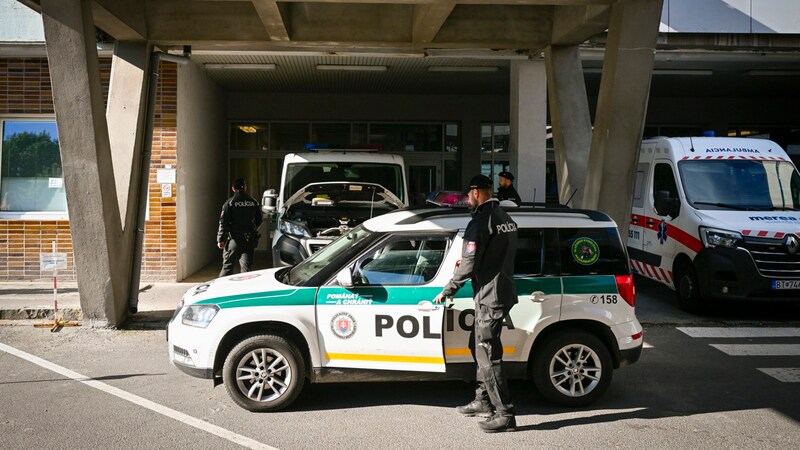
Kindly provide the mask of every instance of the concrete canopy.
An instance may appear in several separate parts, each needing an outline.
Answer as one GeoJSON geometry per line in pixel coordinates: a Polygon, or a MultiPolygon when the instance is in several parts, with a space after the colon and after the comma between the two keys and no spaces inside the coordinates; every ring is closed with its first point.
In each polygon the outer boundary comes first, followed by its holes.
{"type": "MultiPolygon", "coordinates": [[[[364,52],[371,51],[424,54],[429,49],[484,49],[498,51],[508,50],[534,54],[552,44],[566,45],[579,43],[607,29],[610,7],[616,0],[352,0],[344,2],[336,0],[300,1],[244,0],[149,0],[138,2],[119,0],[96,0],[91,3],[95,26],[116,40],[146,40],[164,50],[190,45],[195,49],[259,50],[330,51],[364,52]]],[[[19,0],[41,13],[40,0],[19,0]]]]}

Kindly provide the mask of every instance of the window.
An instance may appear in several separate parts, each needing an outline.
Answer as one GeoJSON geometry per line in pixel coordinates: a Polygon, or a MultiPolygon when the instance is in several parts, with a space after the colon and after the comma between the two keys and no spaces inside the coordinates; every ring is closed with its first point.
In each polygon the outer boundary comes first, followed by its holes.
{"type": "Polygon", "coordinates": [[[514,275],[520,277],[526,277],[541,276],[543,272],[544,251],[543,238],[543,233],[541,229],[519,229],[518,234],[514,266],[514,275]]]}
{"type": "Polygon", "coordinates": [[[638,164],[635,176],[633,199],[633,206],[638,207],[643,207],[644,201],[644,181],[647,173],[649,169],[649,163],[638,164]]]}
{"type": "Polygon", "coordinates": [[[629,273],[626,257],[618,234],[615,228],[563,228],[558,230],[559,242],[559,253],[561,265],[561,275],[565,276],[586,275],[625,275],[629,273]]]}
{"type": "Polygon", "coordinates": [[[56,124],[54,120],[2,120],[2,160],[0,160],[0,211],[19,212],[66,211],[66,200],[56,124]]]}
{"type": "MultiPolygon", "coordinates": [[[[655,194],[660,191],[666,191],[668,194],[668,198],[673,199],[678,198],[677,186],[672,168],[668,163],[658,163],[654,168],[653,191],[653,199],[655,199],[655,194]]],[[[667,215],[667,212],[661,211],[655,211],[660,215],[667,215]]]]}
{"type": "Polygon", "coordinates": [[[419,285],[427,283],[435,277],[439,270],[449,243],[449,238],[442,236],[436,237],[396,237],[391,239],[370,251],[356,262],[353,279],[355,285],[419,285]]]}

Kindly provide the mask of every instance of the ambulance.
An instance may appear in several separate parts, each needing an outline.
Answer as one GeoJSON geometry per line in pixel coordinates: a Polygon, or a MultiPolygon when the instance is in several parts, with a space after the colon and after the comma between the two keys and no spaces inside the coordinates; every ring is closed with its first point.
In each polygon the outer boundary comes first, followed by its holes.
{"type": "Polygon", "coordinates": [[[627,248],[634,272],[674,288],[681,308],[688,311],[703,310],[711,299],[775,301],[800,299],[800,175],[787,154],[774,142],[764,139],[703,137],[650,138],[643,141],[636,172],[627,248]]]}
{"type": "MultiPolygon", "coordinates": [[[[471,214],[464,208],[431,208],[390,212],[362,223],[293,267],[281,267],[220,278],[188,289],[168,326],[169,361],[185,373],[224,385],[234,403],[250,411],[275,411],[289,406],[301,392],[305,382],[415,381],[475,378],[475,367],[468,345],[475,314],[472,287],[469,281],[447,305],[432,302],[452,276],[462,254],[462,238],[471,214]]],[[[516,208],[509,212],[519,228],[515,258],[515,280],[520,302],[512,308],[502,331],[504,362],[509,378],[526,379],[550,401],[567,406],[585,406],[600,398],[611,382],[613,370],[637,362],[643,346],[642,327],[636,317],[633,279],[623,243],[615,223],[604,213],[584,210],[516,208]]]]}

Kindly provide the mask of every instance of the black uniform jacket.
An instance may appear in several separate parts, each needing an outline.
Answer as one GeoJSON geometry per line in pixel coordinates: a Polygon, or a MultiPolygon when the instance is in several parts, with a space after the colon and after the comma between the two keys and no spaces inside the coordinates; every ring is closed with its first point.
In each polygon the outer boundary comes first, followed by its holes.
{"type": "Polygon", "coordinates": [[[251,235],[255,233],[262,222],[262,211],[261,213],[259,202],[240,190],[227,200],[223,205],[219,221],[219,226],[217,236],[217,242],[225,242],[228,237],[231,236],[236,239],[240,239],[247,235],[251,235]]]}
{"type": "Polygon", "coordinates": [[[521,198],[516,190],[512,184],[506,188],[502,187],[498,187],[497,198],[499,201],[506,200],[510,200],[515,202],[518,206],[521,205],[521,198]]]}
{"type": "Polygon", "coordinates": [[[499,205],[499,201],[493,198],[478,206],[473,213],[473,218],[466,228],[463,240],[462,258],[451,280],[443,290],[443,295],[451,297],[471,278],[476,303],[485,305],[491,308],[501,308],[510,309],[518,300],[513,278],[514,263],[517,235],[517,225],[499,205]]]}

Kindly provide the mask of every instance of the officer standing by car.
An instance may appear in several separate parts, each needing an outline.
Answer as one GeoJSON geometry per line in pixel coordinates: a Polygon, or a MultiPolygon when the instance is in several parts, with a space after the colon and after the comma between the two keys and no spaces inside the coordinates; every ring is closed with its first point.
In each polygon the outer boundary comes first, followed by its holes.
{"type": "Polygon", "coordinates": [[[498,174],[498,183],[497,198],[499,201],[510,200],[514,202],[519,206],[521,205],[521,198],[513,185],[514,175],[508,171],[503,171],[498,174]]]}
{"type": "Polygon", "coordinates": [[[487,176],[477,175],[471,181],[467,191],[469,204],[473,209],[473,217],[465,230],[461,260],[450,281],[433,301],[439,303],[455,294],[468,280],[472,279],[475,307],[475,319],[469,345],[477,364],[477,386],[475,399],[466,405],[457,408],[457,412],[469,416],[489,416],[487,420],[480,422],[479,427],[486,432],[512,431],[517,428],[507,382],[502,369],[503,348],[500,337],[504,320],[512,307],[518,300],[513,278],[513,270],[517,236],[517,225],[499,205],[499,201],[492,196],[492,182],[487,176]]]}
{"type": "Polygon", "coordinates": [[[232,275],[235,262],[239,259],[240,267],[242,273],[250,271],[259,237],[258,228],[262,222],[262,215],[259,202],[246,194],[246,181],[242,178],[237,178],[232,185],[233,195],[223,204],[220,216],[217,237],[217,247],[223,250],[223,262],[220,277],[232,275]]]}

